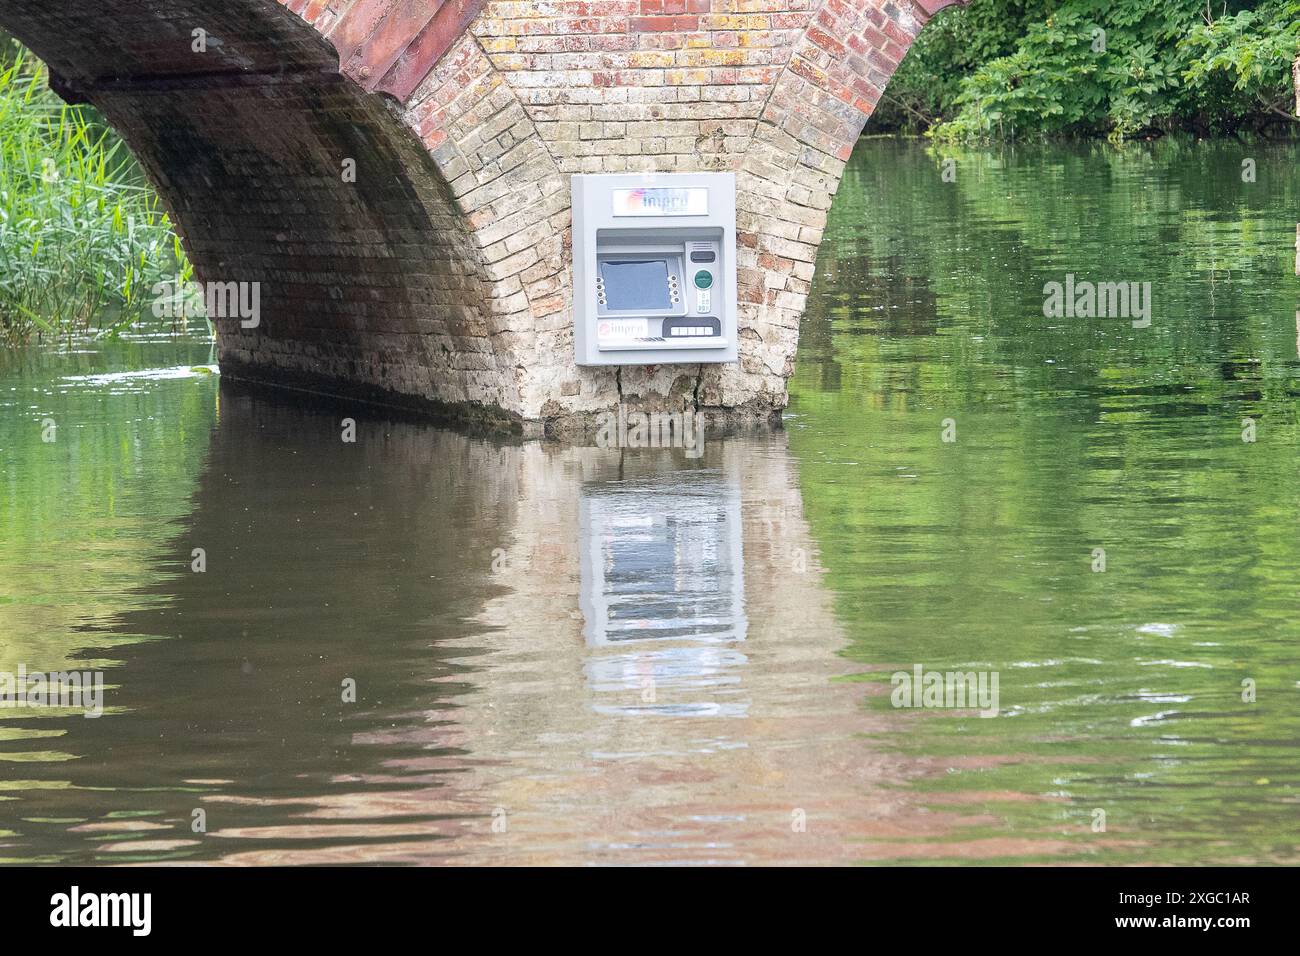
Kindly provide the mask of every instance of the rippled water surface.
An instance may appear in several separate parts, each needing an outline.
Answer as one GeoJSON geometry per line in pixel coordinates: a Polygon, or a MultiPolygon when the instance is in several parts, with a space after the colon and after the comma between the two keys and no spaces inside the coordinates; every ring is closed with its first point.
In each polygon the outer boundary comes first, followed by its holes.
{"type": "Polygon", "coordinates": [[[942,155],[911,144],[866,140],[855,154],[826,230],[784,432],[710,440],[703,456],[485,440],[359,410],[356,443],[340,441],[340,412],[240,390],[211,373],[211,346],[196,335],[0,355],[0,671],[102,670],[104,715],[88,720],[75,708],[0,708],[0,860],[57,862],[222,861],[237,863],[1297,862],[1300,737],[1297,308],[1294,256],[1297,150],[1252,148],[1259,181],[1240,182],[1241,147],[1184,144],[957,153],[957,182],[941,181],[942,155]],[[1065,278],[1152,283],[1152,320],[1043,318],[1043,284],[1065,278]],[[998,714],[891,707],[891,673],[914,669],[998,674],[998,714]]]}

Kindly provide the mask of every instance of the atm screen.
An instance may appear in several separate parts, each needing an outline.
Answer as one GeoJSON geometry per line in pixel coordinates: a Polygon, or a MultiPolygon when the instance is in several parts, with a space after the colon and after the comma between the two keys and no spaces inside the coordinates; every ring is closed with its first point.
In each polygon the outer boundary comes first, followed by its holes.
{"type": "Polygon", "coordinates": [[[608,311],[620,311],[666,310],[672,307],[670,294],[668,264],[665,259],[602,259],[598,265],[605,293],[608,311]]]}

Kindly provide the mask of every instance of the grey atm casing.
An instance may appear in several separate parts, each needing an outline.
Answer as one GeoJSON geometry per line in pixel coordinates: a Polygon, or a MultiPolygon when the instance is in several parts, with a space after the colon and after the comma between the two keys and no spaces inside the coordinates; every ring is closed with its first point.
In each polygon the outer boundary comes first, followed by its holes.
{"type": "Polygon", "coordinates": [[[579,366],[718,363],[737,361],[735,181],[734,173],[578,174],[572,177],[574,309],[575,360],[579,366]],[[644,267],[639,287],[630,289],[630,297],[656,291],[643,283],[651,270],[665,277],[664,300],[654,305],[636,304],[621,309],[615,276],[625,267],[644,267]]]}

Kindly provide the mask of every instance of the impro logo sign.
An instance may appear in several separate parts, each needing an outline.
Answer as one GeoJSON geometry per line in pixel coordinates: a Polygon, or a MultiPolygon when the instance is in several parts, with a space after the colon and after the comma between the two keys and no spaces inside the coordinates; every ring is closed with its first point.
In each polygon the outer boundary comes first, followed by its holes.
{"type": "Polygon", "coordinates": [[[613,215],[617,217],[678,216],[703,216],[708,214],[708,189],[701,187],[670,188],[664,187],[641,187],[637,188],[613,190],[613,215]]]}

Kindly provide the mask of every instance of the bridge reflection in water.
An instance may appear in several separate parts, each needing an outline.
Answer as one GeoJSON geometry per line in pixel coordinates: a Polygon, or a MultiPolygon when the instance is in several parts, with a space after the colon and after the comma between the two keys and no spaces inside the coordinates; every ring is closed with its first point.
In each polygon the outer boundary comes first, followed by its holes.
{"type": "Polygon", "coordinates": [[[355,445],[340,441],[338,417],[223,388],[217,422],[187,517],[155,529],[156,559],[142,586],[115,599],[120,612],[81,630],[69,655],[106,660],[109,713],[99,720],[51,716],[7,719],[8,749],[49,752],[9,777],[0,811],[8,858],[74,861],[215,860],[234,862],[650,862],[849,861],[864,855],[862,840],[934,829],[944,814],[915,815],[889,787],[911,773],[900,757],[881,754],[866,735],[888,732],[892,716],[863,707],[863,685],[833,681],[850,670],[801,511],[796,470],[781,434],[710,442],[698,460],[674,452],[492,443],[414,423],[360,421],[355,445]],[[190,574],[187,557],[195,546],[207,550],[208,572],[190,574]],[[357,703],[340,699],[348,679],[356,681],[357,703]],[[206,834],[192,831],[197,808],[206,814],[206,834]],[[58,726],[57,751],[41,735],[58,726]]]}

